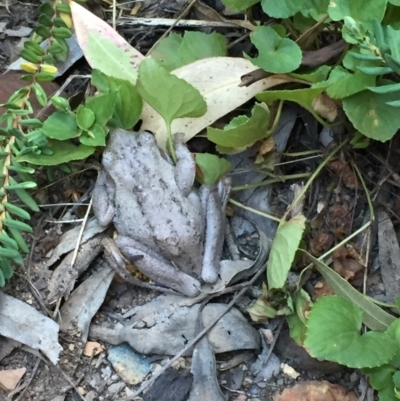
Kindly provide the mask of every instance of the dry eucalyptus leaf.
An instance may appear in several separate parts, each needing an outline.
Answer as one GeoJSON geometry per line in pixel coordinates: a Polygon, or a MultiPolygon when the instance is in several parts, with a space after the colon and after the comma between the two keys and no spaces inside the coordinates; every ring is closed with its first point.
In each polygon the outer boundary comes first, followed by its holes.
{"type": "MultiPolygon", "coordinates": [[[[185,142],[220,118],[242,105],[259,93],[279,84],[294,81],[291,77],[283,75],[275,75],[256,82],[249,86],[240,87],[241,77],[257,68],[248,60],[240,58],[222,57],[216,57],[199,60],[171,72],[177,76],[185,80],[196,88],[203,95],[208,107],[206,114],[199,118],[184,118],[173,120],[172,127],[172,133],[185,132],[185,142]]],[[[143,122],[141,129],[151,131],[156,135],[159,146],[165,149],[167,138],[167,129],[163,118],[152,108],[148,104],[144,104],[141,118],[143,122]]]]}
{"type": "Polygon", "coordinates": [[[60,352],[62,348],[58,341],[58,337],[59,325],[54,321],[45,316],[29,305],[0,291],[0,335],[7,337],[20,342],[33,348],[42,351],[55,365],[58,361],[60,352]]]}

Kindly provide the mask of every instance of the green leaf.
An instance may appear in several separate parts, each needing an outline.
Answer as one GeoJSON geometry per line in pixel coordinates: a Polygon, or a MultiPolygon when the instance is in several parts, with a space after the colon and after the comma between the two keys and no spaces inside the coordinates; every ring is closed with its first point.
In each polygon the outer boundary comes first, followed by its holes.
{"type": "MultiPolygon", "coordinates": [[[[0,262],[1,267],[0,269],[2,272],[6,280],[10,279],[13,275],[14,271],[12,267],[11,263],[9,259],[3,257],[0,262]]],[[[1,287],[1,283],[0,285],[1,287]]]]}
{"type": "Polygon", "coordinates": [[[363,0],[337,0],[330,2],[328,9],[328,16],[334,21],[338,21],[342,20],[346,17],[352,17],[355,21],[362,22],[371,22],[376,19],[382,21],[386,8],[387,0],[376,0],[367,2],[363,0]]]}
{"type": "Polygon", "coordinates": [[[360,131],[364,135],[370,138],[384,142],[391,139],[400,127],[400,115],[395,107],[387,107],[387,102],[398,100],[398,93],[379,94],[368,91],[363,91],[351,96],[343,99],[343,108],[347,116],[356,129],[360,131]]]}
{"type": "Polygon", "coordinates": [[[93,124],[95,120],[95,115],[93,111],[87,107],[83,105],[79,105],[76,112],[76,120],[78,127],[82,129],[83,130],[88,130],[93,124]]]}
{"type": "Polygon", "coordinates": [[[115,78],[108,78],[108,84],[114,92],[115,90],[116,96],[115,107],[113,117],[108,121],[108,126],[112,128],[121,128],[129,130],[139,121],[142,111],[143,103],[142,99],[137,90],[129,81],[119,80],[115,78]]]}
{"type": "Polygon", "coordinates": [[[328,75],[331,71],[331,67],[327,65],[323,65],[311,71],[306,73],[290,73],[290,76],[312,83],[315,83],[326,80],[328,75]]]}
{"type": "Polygon", "coordinates": [[[374,67],[362,66],[358,66],[357,69],[367,75],[376,76],[382,75],[389,74],[392,72],[392,69],[388,67],[374,67]]]}
{"type": "Polygon", "coordinates": [[[258,57],[252,58],[246,54],[244,57],[250,60],[254,64],[268,72],[277,73],[286,73],[294,71],[300,66],[302,58],[302,52],[299,46],[295,42],[290,39],[284,38],[277,34],[273,28],[264,26],[256,27],[250,35],[251,40],[257,49],[259,53],[258,57]]]}
{"type": "Polygon", "coordinates": [[[69,28],[61,27],[55,27],[52,32],[54,37],[58,39],[67,39],[71,37],[72,35],[71,31],[69,28]]]}
{"type": "Polygon", "coordinates": [[[20,124],[27,127],[36,128],[41,128],[43,124],[42,123],[39,119],[35,118],[29,118],[27,119],[22,119],[20,120],[20,124]]]}
{"type": "Polygon", "coordinates": [[[261,1],[259,0],[222,0],[222,3],[231,10],[237,12],[245,10],[255,4],[259,3],[261,1]]]}
{"type": "Polygon", "coordinates": [[[222,130],[210,127],[207,128],[207,138],[218,145],[229,148],[241,148],[251,146],[256,142],[268,136],[268,130],[270,114],[268,107],[263,104],[255,104],[251,117],[241,116],[236,117],[227,125],[222,130]]]}
{"type": "Polygon", "coordinates": [[[97,124],[95,124],[91,129],[89,132],[83,132],[79,139],[80,139],[80,142],[84,145],[97,147],[98,146],[105,146],[106,144],[106,137],[107,131],[101,126],[97,124]]]}
{"type": "Polygon", "coordinates": [[[267,266],[267,275],[268,287],[269,289],[276,288],[278,289],[284,286],[290,269],[300,242],[302,236],[305,229],[306,218],[302,215],[298,215],[288,220],[290,221],[281,222],[277,230],[272,246],[267,266]]]}
{"type": "MultiPolygon", "coordinates": [[[[390,25],[386,27],[386,34],[387,46],[388,46],[390,50],[391,56],[395,61],[400,62],[400,50],[398,45],[400,40],[400,30],[397,30],[392,27],[390,25]]],[[[381,49],[382,52],[386,52],[386,49],[381,49]]]]}
{"type": "Polygon", "coordinates": [[[2,269],[0,267],[0,287],[4,287],[5,286],[6,282],[2,269]]]}
{"type": "Polygon", "coordinates": [[[74,115],[65,112],[57,111],[47,118],[43,124],[42,130],[47,137],[59,140],[65,140],[77,137],[79,134],[79,132],[74,115]]]}
{"type": "Polygon", "coordinates": [[[183,38],[174,32],[158,44],[151,54],[152,58],[159,62],[160,65],[169,71],[171,71],[182,66],[204,58],[223,56],[227,56],[227,42],[224,36],[217,33],[208,34],[200,32],[195,32],[185,31],[183,38]]]}
{"type": "Polygon", "coordinates": [[[268,104],[272,103],[273,101],[280,100],[292,101],[297,103],[312,113],[314,112],[312,105],[315,98],[325,91],[326,87],[308,88],[292,90],[278,90],[274,91],[270,90],[265,92],[262,92],[256,95],[257,100],[266,102],[268,104]]]}
{"type": "Polygon", "coordinates": [[[95,152],[96,148],[84,145],[79,145],[77,146],[69,142],[59,141],[49,141],[48,148],[52,150],[53,154],[51,155],[38,154],[32,153],[23,155],[17,157],[17,160],[22,162],[23,161],[36,165],[51,166],[67,163],[73,160],[81,160],[86,158],[91,155],[95,152]]]}
{"type": "Polygon", "coordinates": [[[11,214],[13,214],[21,218],[26,220],[30,220],[31,217],[30,214],[23,209],[15,205],[8,202],[3,202],[3,204],[8,212],[11,214]]]}
{"type": "Polygon", "coordinates": [[[389,385],[393,385],[392,376],[396,369],[389,365],[385,365],[374,368],[365,368],[361,371],[368,376],[370,385],[376,390],[381,390],[389,385]]]}
{"type": "MultiPolygon", "coordinates": [[[[8,227],[14,228],[18,230],[28,232],[33,232],[32,227],[31,227],[27,224],[17,220],[12,219],[8,217],[9,218],[4,218],[3,221],[4,225],[8,227]]],[[[0,256],[6,256],[4,253],[3,255],[0,251],[0,256]]],[[[12,256],[7,256],[10,257],[12,256]]]]}
{"type": "Polygon", "coordinates": [[[104,94],[95,96],[86,100],[86,106],[94,113],[95,117],[95,123],[103,127],[111,118],[114,112],[117,94],[114,92],[104,94]]]}
{"type": "Polygon", "coordinates": [[[11,235],[14,239],[18,245],[19,249],[23,252],[28,253],[29,251],[29,249],[20,231],[14,228],[10,227],[8,227],[8,230],[11,235]]]}
{"type": "Polygon", "coordinates": [[[382,365],[389,362],[396,352],[396,345],[389,335],[383,332],[375,332],[371,331],[362,335],[360,334],[362,323],[362,310],[345,299],[338,296],[325,296],[317,300],[310,313],[307,323],[307,336],[304,344],[312,356],[316,358],[330,360],[352,368],[371,368],[382,365]]]}
{"type": "Polygon", "coordinates": [[[50,99],[55,108],[60,111],[66,111],[70,110],[70,105],[68,100],[62,97],[56,96],[54,96],[50,99]]]}
{"type": "Polygon", "coordinates": [[[351,73],[339,66],[336,66],[332,71],[327,81],[315,84],[313,88],[329,85],[326,91],[329,96],[334,99],[342,99],[364,90],[368,87],[375,84],[375,77],[370,76],[366,75],[359,71],[354,72],[356,73],[351,73]]]}
{"type": "Polygon", "coordinates": [[[42,86],[37,82],[35,82],[32,86],[33,89],[37,100],[40,105],[44,107],[47,103],[47,96],[42,86]]]}
{"type": "Polygon", "coordinates": [[[150,58],[143,60],[140,66],[137,88],[143,99],[163,117],[168,127],[174,119],[185,117],[200,117],[206,113],[207,109],[206,102],[198,90],[185,81],[169,73],[154,60],[150,58]]]}
{"type": "Polygon", "coordinates": [[[3,231],[0,235],[0,241],[5,247],[16,250],[18,249],[18,246],[15,240],[8,236],[8,235],[3,229],[3,231]]]}
{"type": "Polygon", "coordinates": [[[30,189],[38,187],[36,186],[38,185],[34,182],[29,182],[22,182],[5,186],[5,190],[26,189],[30,189]]]}
{"type": "Polygon", "coordinates": [[[197,172],[197,177],[200,182],[207,184],[215,184],[219,179],[227,174],[231,168],[231,163],[223,158],[219,158],[218,156],[206,153],[196,153],[195,156],[196,163],[199,168],[200,172],[197,172]]]}
{"type": "Polygon", "coordinates": [[[368,87],[367,89],[372,92],[374,93],[381,94],[391,93],[398,92],[400,91],[400,83],[397,83],[393,84],[388,84],[388,85],[368,87]]]}
{"type": "MultiPolygon", "coordinates": [[[[19,256],[19,251],[13,248],[8,248],[0,247],[0,257],[9,258],[13,259],[19,256]]],[[[25,223],[20,223],[23,224],[25,223]]]]}
{"type": "Polygon", "coordinates": [[[305,4],[308,0],[263,0],[261,1],[263,11],[270,17],[275,18],[287,18],[292,16],[303,9],[305,4]]]}
{"type": "Polygon", "coordinates": [[[96,69],[93,69],[91,76],[91,83],[98,89],[100,93],[107,93],[110,91],[109,78],[105,74],[100,71],[96,69]]]}
{"type": "Polygon", "coordinates": [[[314,265],[318,271],[333,289],[336,294],[351,302],[363,311],[363,322],[369,329],[377,331],[385,331],[394,322],[395,318],[376,305],[359,292],[347,281],[332,269],[325,264],[303,250],[302,252],[304,252],[314,265]]]}
{"type": "MultiPolygon", "coordinates": [[[[26,190],[22,189],[17,189],[13,191],[21,201],[23,203],[33,211],[35,212],[39,211],[39,208],[36,202],[33,198],[26,190]]],[[[10,184],[14,185],[18,183],[17,182],[11,175],[9,178],[10,184]]]]}

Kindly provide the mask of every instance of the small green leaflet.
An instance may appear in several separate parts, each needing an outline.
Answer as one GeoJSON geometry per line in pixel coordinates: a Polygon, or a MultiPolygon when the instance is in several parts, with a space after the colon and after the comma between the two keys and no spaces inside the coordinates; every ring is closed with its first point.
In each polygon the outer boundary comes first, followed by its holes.
{"type": "Polygon", "coordinates": [[[207,137],[210,141],[226,148],[242,148],[251,146],[256,142],[268,136],[268,130],[270,114],[268,107],[264,104],[255,104],[251,117],[241,116],[236,117],[227,125],[223,129],[219,129],[210,127],[207,128],[207,137]]]}
{"type": "Polygon", "coordinates": [[[200,32],[192,32],[186,31],[183,36],[173,33],[158,44],[151,54],[152,58],[159,62],[161,66],[170,71],[198,60],[211,57],[227,56],[227,40],[223,35],[216,33],[207,34],[200,32]]]}
{"type": "Polygon", "coordinates": [[[277,73],[288,73],[294,71],[300,66],[302,58],[302,52],[299,46],[293,41],[291,39],[283,38],[271,27],[262,26],[260,27],[256,27],[250,36],[252,42],[258,50],[259,54],[255,59],[245,54],[244,57],[250,60],[254,64],[268,72],[277,73]]]}
{"type": "Polygon", "coordinates": [[[325,296],[317,300],[310,313],[307,323],[307,333],[304,345],[313,357],[333,361],[352,368],[371,368],[382,365],[389,362],[395,354],[397,348],[395,343],[389,335],[383,332],[375,332],[371,331],[362,335],[360,334],[362,323],[362,313],[361,309],[345,299],[338,296],[325,296]]]}
{"type": "Polygon", "coordinates": [[[108,93],[99,95],[87,99],[86,104],[87,108],[91,109],[95,116],[95,123],[103,127],[111,118],[114,112],[115,105],[117,93],[113,92],[108,93]]]}
{"type": "Polygon", "coordinates": [[[76,120],[78,127],[84,130],[88,130],[93,124],[95,120],[95,115],[93,111],[83,105],[79,105],[76,112],[76,120]]]}
{"type": "Polygon", "coordinates": [[[206,113],[207,109],[207,105],[200,92],[191,85],[185,81],[168,72],[153,59],[147,58],[140,64],[137,88],[143,99],[161,115],[165,121],[168,127],[174,119],[185,117],[200,117],[206,113]]]}
{"type": "Polygon", "coordinates": [[[195,156],[196,164],[200,171],[196,175],[200,182],[208,184],[215,184],[219,179],[227,174],[231,168],[231,163],[225,159],[212,154],[204,153],[196,153],[195,156]]]}
{"type": "Polygon", "coordinates": [[[297,215],[289,220],[280,224],[277,230],[272,246],[267,266],[267,275],[268,287],[269,289],[276,288],[278,289],[284,287],[287,277],[287,275],[291,267],[297,250],[305,228],[306,218],[302,215],[297,215]]]}

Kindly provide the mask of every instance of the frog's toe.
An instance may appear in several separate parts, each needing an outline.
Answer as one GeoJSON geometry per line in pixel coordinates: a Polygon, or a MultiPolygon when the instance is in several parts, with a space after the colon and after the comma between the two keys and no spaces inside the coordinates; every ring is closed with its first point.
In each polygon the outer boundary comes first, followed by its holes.
{"type": "Polygon", "coordinates": [[[210,284],[214,284],[217,281],[218,277],[218,272],[214,265],[203,265],[203,267],[201,277],[203,281],[210,284]]]}

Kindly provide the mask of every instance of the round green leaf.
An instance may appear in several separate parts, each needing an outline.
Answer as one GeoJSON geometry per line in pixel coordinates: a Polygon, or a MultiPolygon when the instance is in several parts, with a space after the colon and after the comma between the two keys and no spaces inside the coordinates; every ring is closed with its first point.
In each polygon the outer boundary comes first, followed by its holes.
{"type": "Polygon", "coordinates": [[[361,336],[362,317],[362,313],[361,309],[345,299],[338,296],[326,296],[318,299],[311,310],[307,324],[307,336],[304,344],[312,356],[316,358],[329,360],[353,368],[373,368],[388,363],[394,355],[397,349],[396,344],[388,334],[384,332],[377,332],[369,331],[361,336]]]}
{"type": "Polygon", "coordinates": [[[261,0],[263,11],[271,17],[276,18],[287,18],[292,16],[303,9],[304,5],[308,0],[261,0]]]}
{"type": "Polygon", "coordinates": [[[277,34],[275,30],[270,27],[263,26],[259,27],[256,27],[254,31],[250,36],[252,42],[258,50],[259,54],[257,58],[252,58],[246,55],[244,56],[254,64],[268,72],[277,73],[288,73],[294,71],[300,66],[302,58],[302,52],[299,46],[295,42],[290,39],[284,38],[277,34]]]}
{"type": "Polygon", "coordinates": [[[387,0],[376,0],[372,1],[356,0],[337,0],[329,2],[328,13],[330,18],[335,21],[343,20],[346,17],[351,17],[358,22],[370,22],[374,20],[382,21],[387,5],[387,0]]]}
{"type": "Polygon", "coordinates": [[[398,94],[394,93],[380,94],[369,91],[363,91],[351,96],[343,99],[343,108],[347,116],[356,129],[360,131],[364,135],[370,138],[384,142],[391,139],[400,127],[400,114],[396,108],[392,107],[388,107],[387,102],[398,100],[398,94]]]}

